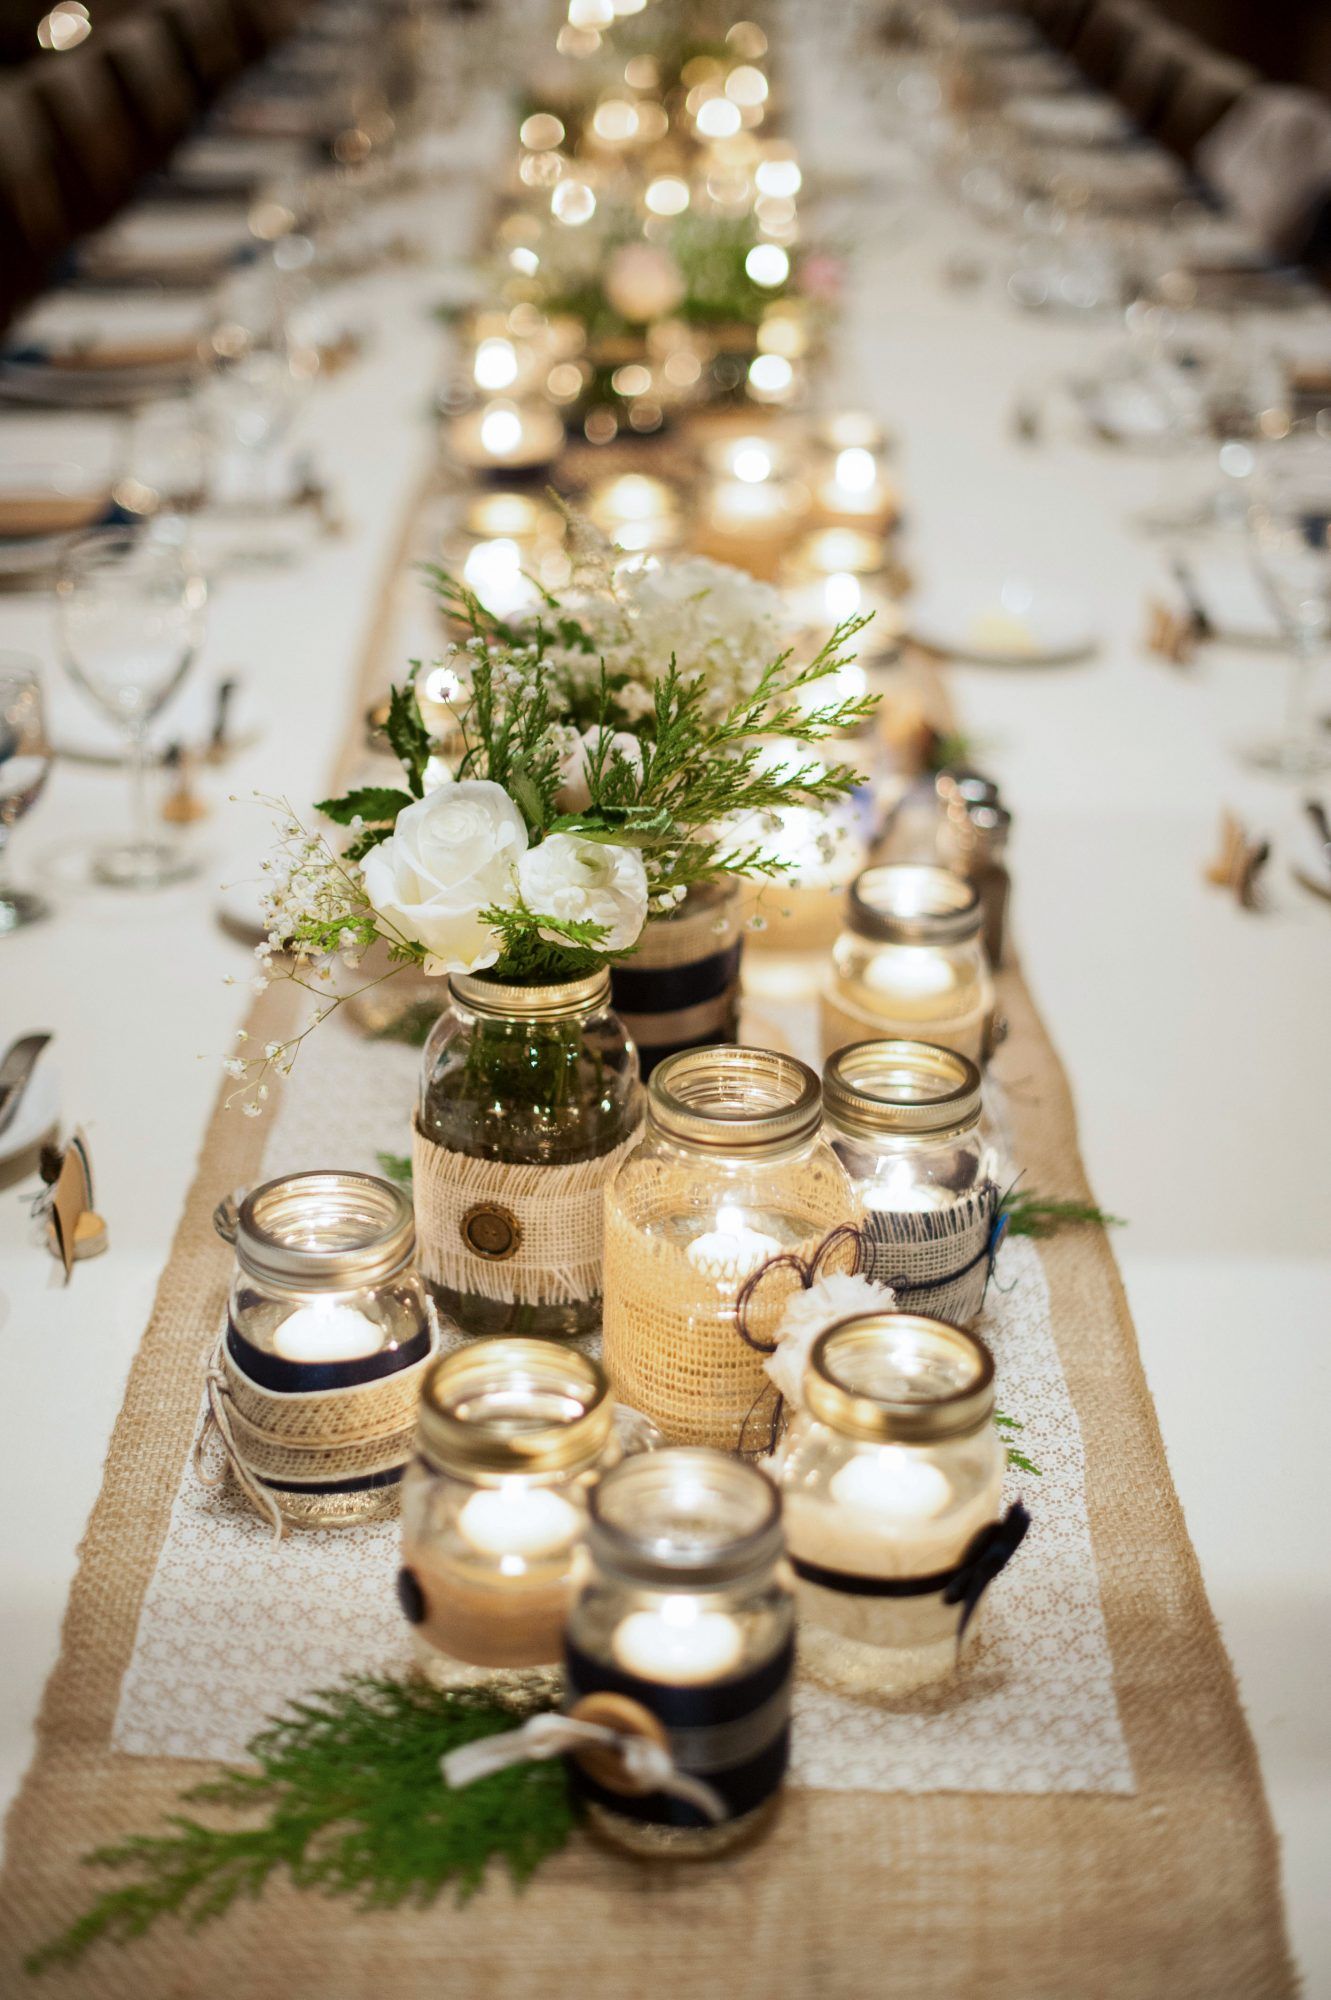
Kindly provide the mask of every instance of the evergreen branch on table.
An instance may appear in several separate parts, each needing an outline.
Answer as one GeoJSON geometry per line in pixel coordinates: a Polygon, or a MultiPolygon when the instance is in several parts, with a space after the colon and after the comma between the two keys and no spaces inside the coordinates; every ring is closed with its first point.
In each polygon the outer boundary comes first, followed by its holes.
{"type": "Polygon", "coordinates": [[[67,1930],[31,1955],[26,1966],[32,1973],[76,1961],[98,1940],[122,1942],[142,1936],[163,1916],[176,1915],[191,1929],[224,1914],[238,1898],[257,1898],[271,1877],[285,1870],[297,1887],[352,1898],[363,1910],[429,1902],[449,1883],[462,1901],[480,1885],[491,1858],[503,1858],[518,1885],[567,1841],[575,1816],[560,1761],[516,1765],[469,1789],[450,1791],[441,1777],[440,1757],[462,1744],[512,1728],[544,1704],[505,1700],[481,1688],[448,1691],[372,1677],[355,1677],[291,1706],[247,1746],[258,1769],[231,1771],[184,1794],[182,1800],[249,1815],[250,1824],[219,1827],[180,1812],[165,1816],[163,1832],[132,1837],[87,1856],[94,1866],[134,1870],[135,1880],[105,1892],[67,1930]]]}
{"type": "Polygon", "coordinates": [[[413,1163],[410,1155],[399,1155],[384,1151],[377,1151],[376,1158],[381,1174],[386,1178],[400,1185],[409,1186],[413,1180],[413,1163]]]}
{"type": "MultiPolygon", "coordinates": [[[[1019,1448],[1004,1438],[1007,1466],[1039,1477],[1043,1476],[1041,1469],[1019,1448]]],[[[1001,1412],[995,1411],[993,1419],[995,1426],[1003,1433],[1024,1431],[1025,1426],[1019,1421],[1001,1412]]]]}
{"type": "Polygon", "coordinates": [[[1106,1229],[1125,1225],[1124,1220],[1107,1213],[1091,1202],[1042,1196],[1038,1193],[1013,1189],[1005,1195],[1000,1204],[1000,1214],[1006,1218],[1006,1227],[1008,1235],[1047,1238],[1066,1226],[1094,1225],[1106,1229]]]}

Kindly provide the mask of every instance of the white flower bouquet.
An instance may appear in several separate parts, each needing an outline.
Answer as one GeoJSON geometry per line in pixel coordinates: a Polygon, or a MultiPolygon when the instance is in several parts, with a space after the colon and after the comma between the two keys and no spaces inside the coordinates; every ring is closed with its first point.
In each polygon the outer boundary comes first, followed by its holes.
{"type": "Polygon", "coordinates": [[[863,719],[874,698],[839,698],[836,681],[864,619],[847,619],[803,666],[780,649],[779,599],[765,587],[712,563],[688,562],[604,584],[517,626],[495,618],[449,576],[435,578],[450,609],[467,620],[472,636],[427,671],[418,664],[390,697],[385,732],[402,770],[401,784],[361,786],[317,809],[351,837],[343,850],[283,808],[283,846],[268,870],[266,967],[307,987],[317,999],[313,1019],[290,1040],[231,1060],[251,1113],[262,1108],[271,1072],[287,1074],[304,1035],[346,997],[333,984],[338,961],[355,968],[375,944],[387,948],[388,972],[413,963],[428,975],[475,974],[510,985],[578,979],[632,953],[648,917],[673,910],[692,887],[741,876],[781,876],[790,864],[764,846],[760,828],[785,806],[836,801],[860,781],[850,765],[769,755],[772,743],[814,745],[863,719]]]}

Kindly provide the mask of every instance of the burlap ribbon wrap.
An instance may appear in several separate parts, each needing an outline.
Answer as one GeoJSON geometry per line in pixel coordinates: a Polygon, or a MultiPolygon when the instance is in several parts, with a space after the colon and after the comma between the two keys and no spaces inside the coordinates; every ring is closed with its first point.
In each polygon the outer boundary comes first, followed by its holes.
{"type": "Polygon", "coordinates": [[[742,920],[740,887],[737,883],[724,890],[693,891],[676,915],[648,921],[632,959],[611,970],[612,1004],[638,1050],[644,1079],[662,1059],[680,1049],[735,1041],[738,1023],[742,920]]]}
{"type": "MultiPolygon", "coordinates": [[[[619,1399],[653,1419],[670,1442],[739,1450],[756,1403],[770,1392],[761,1351],[740,1333],[736,1302],[748,1273],[742,1269],[727,1278],[712,1277],[690,1260],[687,1246],[662,1227],[667,1218],[698,1211],[698,1171],[654,1161],[606,1199],[603,1361],[619,1399]]],[[[764,1185],[764,1206],[807,1218],[808,1236],[792,1248],[796,1256],[811,1262],[830,1231],[848,1220],[846,1185],[840,1174],[805,1159],[788,1167],[784,1187],[775,1171],[764,1185]]],[[[749,1333],[761,1340],[772,1338],[789,1292],[774,1287],[748,1311],[749,1333]]]]}
{"type": "Polygon", "coordinates": [[[438,1146],[413,1126],[413,1176],[419,1267],[422,1277],[448,1290],[506,1303],[549,1305],[583,1302],[600,1296],[602,1289],[604,1187],[638,1137],[636,1132],[611,1152],[565,1166],[520,1164],[469,1157],[438,1146]]]}
{"type": "Polygon", "coordinates": [[[419,1359],[386,1375],[352,1386],[312,1391],[278,1391],[259,1384],[246,1371],[223,1333],[212,1352],[206,1373],[207,1411],[194,1447],[199,1479],[212,1486],[229,1474],[254,1510],[269,1520],[279,1540],[288,1524],[385,1518],[397,1512],[400,1477],[412,1455],[421,1378],[438,1349],[438,1332],[432,1325],[426,1350],[419,1359]],[[215,1437],[223,1452],[221,1471],[210,1469],[208,1446],[215,1437]]]}
{"type": "Polygon", "coordinates": [[[866,1207],[864,1275],[893,1289],[899,1308],[966,1326],[980,1314],[990,1273],[1000,1190],[988,1180],[955,1201],[924,1211],[895,1211],[866,1207]]]}

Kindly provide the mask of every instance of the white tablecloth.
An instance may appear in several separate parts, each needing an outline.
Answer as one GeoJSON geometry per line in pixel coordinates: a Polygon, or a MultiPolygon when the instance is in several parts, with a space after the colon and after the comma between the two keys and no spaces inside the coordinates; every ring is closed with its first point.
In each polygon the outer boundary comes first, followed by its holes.
{"type": "MultiPolygon", "coordinates": [[[[1278,854],[1267,914],[1247,914],[1200,879],[1226,803],[1278,839],[1296,823],[1296,792],[1243,772],[1232,746],[1277,716],[1280,666],[1269,653],[1211,647],[1188,677],[1144,655],[1139,634],[1159,555],[1127,521],[1155,486],[1151,462],[1065,441],[1032,448],[1012,441],[1007,414],[1017,391],[1082,361],[1097,334],[1020,315],[1002,296],[1002,244],[921,191],[904,234],[864,251],[839,349],[838,401],[870,403],[901,438],[912,559],[931,582],[1010,564],[1086,596],[1103,637],[1098,656],[1078,666],[956,670],[953,686],[965,723],[1015,811],[1016,938],[1033,990],[1074,1083],[1090,1180],[1105,1208],[1130,1219],[1116,1243],[1188,1525],[1237,1670],[1282,1836],[1294,1940],[1312,1990],[1331,1992],[1331,1937],[1323,1888],[1331,1757],[1326,1721],[1325,1410],[1331,1237],[1325,1108],[1331,1097],[1331,912],[1291,884],[1278,854]],[[978,292],[949,288],[942,267],[956,250],[975,253],[991,273],[978,292]]],[[[64,1117],[88,1130],[112,1249],[62,1288],[56,1265],[30,1244],[23,1185],[0,1187],[0,1319],[6,1406],[0,1472],[0,1589],[6,1608],[7,1695],[0,1720],[0,1790],[18,1784],[101,1460],[219,1080],[218,1060],[244,1013],[253,960],[214,920],[214,889],[257,845],[253,808],[220,805],[202,833],[210,861],[199,881],[139,900],[105,891],[60,890],[57,919],[0,942],[0,1041],[37,1026],[56,1031],[64,1117]]],[[[425,310],[438,285],[416,269],[380,277],[359,293],[376,330],[368,358],[318,391],[305,425],[350,520],[344,539],[317,542],[299,568],[220,582],[201,675],[238,667],[261,693],[268,726],[259,744],[207,787],[317,796],[345,729],[356,669],[403,509],[434,448],[426,408],[443,345],[425,310]]],[[[29,879],[122,820],[125,778],[69,764],[14,839],[16,870],[29,879]]],[[[58,675],[47,607],[0,599],[0,646],[35,650],[58,675]]],[[[458,242],[467,189],[441,203],[439,245],[458,242]]],[[[813,96],[805,107],[811,138],[832,129],[813,96]]]]}

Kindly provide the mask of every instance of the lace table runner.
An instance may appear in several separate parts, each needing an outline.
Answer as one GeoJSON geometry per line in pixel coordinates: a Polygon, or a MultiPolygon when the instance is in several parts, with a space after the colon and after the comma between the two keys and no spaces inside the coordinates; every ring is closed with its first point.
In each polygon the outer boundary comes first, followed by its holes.
{"type": "MultiPolygon", "coordinates": [[[[964,1676],[939,1691],[889,1699],[846,1696],[802,1672],[796,1692],[792,1781],[826,1790],[1044,1792],[1131,1792],[1134,1779],[1119,1719],[1087,1517],[1081,1435],[1054,1344],[1045,1278],[1035,1246],[1017,1239],[1004,1247],[981,1325],[996,1354],[1001,1408],[1024,1425],[1021,1446],[1042,1476],[1008,1477],[1032,1509],[1033,1527],[1017,1558],[990,1594],[964,1676]]],[[[290,1533],[280,1545],[232,1492],[204,1487],[188,1463],[144,1605],[116,1719],[113,1747],[131,1754],[236,1760],[259,1723],[283,1703],[348,1672],[402,1669],[411,1661],[408,1634],[394,1595],[397,1523],[290,1533]]],[[[376,1170],[378,1151],[401,1151],[420,1060],[411,1048],[366,1041],[334,1020],[307,1043],[268,1142],[264,1174],[331,1164],[376,1170]]],[[[793,1008],[784,1024],[797,1044],[805,1024],[793,1008]]]]}

